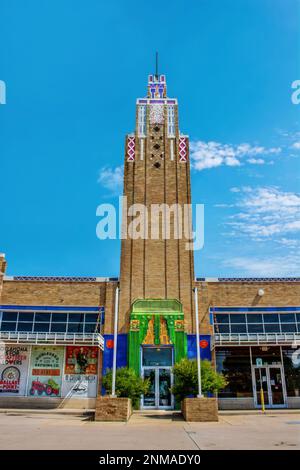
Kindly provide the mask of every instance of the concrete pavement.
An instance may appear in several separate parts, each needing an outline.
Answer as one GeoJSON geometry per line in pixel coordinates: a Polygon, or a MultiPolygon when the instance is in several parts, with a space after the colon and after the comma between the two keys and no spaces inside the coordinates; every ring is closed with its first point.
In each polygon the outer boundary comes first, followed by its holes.
{"type": "Polygon", "coordinates": [[[300,449],[300,413],[283,414],[274,412],[266,415],[248,414],[240,415],[221,415],[219,423],[185,423],[178,414],[162,413],[158,414],[152,413],[134,414],[128,423],[103,423],[90,421],[90,417],[81,417],[73,415],[42,413],[30,413],[18,415],[13,412],[0,414],[0,449],[94,449],[102,450],[119,449],[191,450],[220,449],[300,449]]]}

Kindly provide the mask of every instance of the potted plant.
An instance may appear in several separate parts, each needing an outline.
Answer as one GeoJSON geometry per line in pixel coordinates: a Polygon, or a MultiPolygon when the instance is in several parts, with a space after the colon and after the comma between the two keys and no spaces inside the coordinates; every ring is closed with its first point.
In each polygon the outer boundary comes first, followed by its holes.
{"type": "Polygon", "coordinates": [[[174,384],[171,391],[174,395],[177,403],[181,403],[183,415],[187,421],[204,421],[217,420],[217,400],[215,396],[217,392],[225,387],[227,383],[225,377],[221,374],[215,371],[211,363],[207,360],[201,361],[201,385],[203,397],[198,397],[198,374],[197,361],[184,358],[173,367],[174,379],[174,384]]]}
{"type": "MultiPolygon", "coordinates": [[[[141,395],[145,394],[148,392],[150,384],[149,380],[136,375],[135,370],[125,367],[116,369],[116,393],[117,397],[127,398],[131,399],[133,408],[138,409],[141,395]]],[[[112,384],[112,372],[110,369],[103,377],[102,384],[105,389],[107,394],[111,394],[112,384]]]]}

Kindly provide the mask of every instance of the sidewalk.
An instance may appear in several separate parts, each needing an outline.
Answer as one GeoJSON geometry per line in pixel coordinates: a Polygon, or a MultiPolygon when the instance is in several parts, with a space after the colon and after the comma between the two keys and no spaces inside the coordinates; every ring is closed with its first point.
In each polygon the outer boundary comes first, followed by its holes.
{"type": "MultiPolygon", "coordinates": [[[[56,408],[46,409],[36,408],[32,409],[14,408],[0,408],[0,414],[25,415],[32,414],[59,415],[92,416],[96,409],[82,409],[56,408]]],[[[138,416],[143,417],[149,417],[154,416],[163,418],[164,417],[173,417],[173,420],[180,420],[181,412],[177,410],[134,410],[131,419],[138,416]]],[[[219,410],[219,416],[233,416],[256,415],[263,415],[262,411],[258,409],[254,409],[250,410],[219,410]]],[[[274,415],[295,414],[299,413],[300,417],[300,410],[294,409],[285,409],[267,409],[264,414],[267,415],[274,415]]]]}
{"type": "Polygon", "coordinates": [[[6,413],[0,413],[0,426],[3,431],[0,435],[0,449],[35,449],[46,449],[79,450],[83,449],[110,450],[115,449],[178,450],[245,449],[271,449],[275,450],[288,449],[300,449],[300,414],[278,412],[261,415],[250,413],[242,415],[220,415],[219,422],[199,423],[186,423],[177,413],[135,413],[127,423],[119,422],[94,422],[87,416],[83,416],[80,409],[81,416],[71,415],[69,409],[67,414],[56,413],[52,410],[42,414],[28,410],[28,414],[18,415],[13,409],[6,413]]]}

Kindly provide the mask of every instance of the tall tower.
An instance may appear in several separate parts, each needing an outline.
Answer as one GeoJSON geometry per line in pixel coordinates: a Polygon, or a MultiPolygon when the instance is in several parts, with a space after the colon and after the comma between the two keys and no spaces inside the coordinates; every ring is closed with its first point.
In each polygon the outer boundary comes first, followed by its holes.
{"type": "MultiPolygon", "coordinates": [[[[133,301],[137,299],[177,299],[182,303],[185,321],[185,330],[190,333],[193,328],[193,300],[192,291],[194,276],[193,251],[186,249],[187,238],[191,236],[191,216],[186,213],[189,235],[185,238],[178,239],[178,235],[174,235],[174,228],[179,229],[180,210],[184,215],[184,205],[191,203],[189,150],[189,140],[187,136],[180,133],[178,123],[178,106],[177,99],[167,97],[166,76],[154,74],[148,77],[147,97],[136,99],[136,125],[134,133],[127,135],[125,146],[124,181],[124,195],[127,199],[127,209],[134,204],[141,204],[146,208],[148,216],[145,232],[148,228],[148,238],[143,237],[136,239],[129,237],[122,240],[121,255],[119,325],[119,331],[126,333],[128,331],[129,317],[133,301]],[[160,226],[159,235],[155,240],[151,235],[154,221],[150,216],[153,205],[167,204],[170,209],[170,238],[166,239],[160,226]],[[172,208],[172,204],[177,204],[179,209],[176,216],[172,208]]],[[[133,218],[123,211],[123,224],[129,225],[133,218]]],[[[165,205],[161,214],[168,218],[167,210],[165,205]]]]}

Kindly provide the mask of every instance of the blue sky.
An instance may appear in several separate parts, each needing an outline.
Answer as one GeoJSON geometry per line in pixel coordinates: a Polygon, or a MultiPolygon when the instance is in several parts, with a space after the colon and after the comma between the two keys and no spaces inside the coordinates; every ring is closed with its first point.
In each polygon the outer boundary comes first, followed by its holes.
{"type": "Polygon", "coordinates": [[[103,202],[116,202],[117,197],[106,177],[107,172],[117,184],[120,179],[118,167],[123,163],[125,134],[134,130],[135,99],[145,95],[147,75],[153,71],[155,50],[160,53],[160,70],[167,75],[169,96],[179,97],[181,131],[189,134],[192,142],[192,191],[194,203],[205,203],[205,247],[194,255],[196,276],[300,276],[300,107],[291,103],[291,83],[300,77],[300,5],[298,0],[203,0],[150,3],[138,1],[20,0],[0,0],[1,21],[0,38],[0,77],[7,85],[7,105],[0,105],[0,168],[1,182],[0,251],[6,253],[9,275],[80,275],[115,276],[119,273],[119,241],[99,241],[96,236],[96,207],[103,202]]]}

